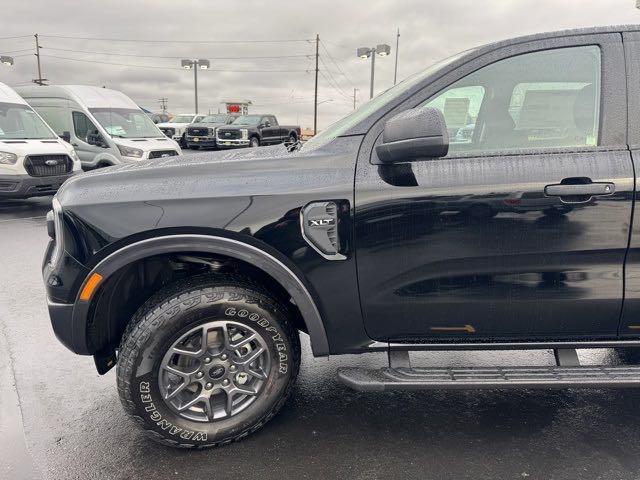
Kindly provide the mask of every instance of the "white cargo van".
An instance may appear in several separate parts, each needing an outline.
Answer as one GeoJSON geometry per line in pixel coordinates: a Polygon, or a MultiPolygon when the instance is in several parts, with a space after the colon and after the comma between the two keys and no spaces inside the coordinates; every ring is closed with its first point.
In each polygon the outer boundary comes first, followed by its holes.
{"type": "Polygon", "coordinates": [[[68,85],[56,86],[28,86],[15,88],[17,92],[45,119],[58,135],[67,140],[73,145],[85,169],[95,168],[155,158],[166,157],[183,154],[178,144],[165,136],[145,113],[128,97],[119,91],[91,86],[68,85]]]}
{"type": "Polygon", "coordinates": [[[5,84],[0,83],[0,199],[11,198],[24,198],[54,194],[63,182],[73,175],[81,171],[81,165],[72,146],[61,140],[34,110],[13,90],[5,84]]]}

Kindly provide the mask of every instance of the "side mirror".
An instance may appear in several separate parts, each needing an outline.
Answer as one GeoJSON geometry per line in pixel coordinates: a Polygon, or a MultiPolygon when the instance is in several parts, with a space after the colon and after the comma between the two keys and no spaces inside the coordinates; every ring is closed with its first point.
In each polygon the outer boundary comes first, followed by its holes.
{"type": "Polygon", "coordinates": [[[389,164],[432,159],[447,156],[449,145],[449,139],[444,116],[440,110],[430,107],[420,107],[403,112],[393,117],[386,122],[383,133],[383,143],[375,147],[380,163],[389,164]]]}
{"type": "Polygon", "coordinates": [[[97,130],[92,131],[94,132],[88,132],[87,137],[87,142],[88,144],[103,148],[108,148],[108,146],[100,134],[97,130]]]}
{"type": "Polygon", "coordinates": [[[71,141],[70,131],[64,131],[60,137],[63,140],[68,143],[72,142],[71,141]]]}
{"type": "Polygon", "coordinates": [[[268,121],[267,120],[264,124],[265,129],[266,128],[271,126],[270,122],[268,121]]]}

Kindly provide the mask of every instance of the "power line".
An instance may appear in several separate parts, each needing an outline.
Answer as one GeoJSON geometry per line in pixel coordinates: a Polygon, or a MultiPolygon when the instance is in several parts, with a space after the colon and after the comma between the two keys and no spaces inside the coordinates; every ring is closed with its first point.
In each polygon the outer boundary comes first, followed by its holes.
{"type": "Polygon", "coordinates": [[[83,37],[56,35],[39,35],[43,38],[54,38],[76,40],[94,41],[117,42],[151,43],[169,43],[173,44],[177,43],[188,44],[239,44],[262,43],[293,43],[310,42],[310,39],[284,39],[262,40],[167,40],[156,40],[114,38],[83,37]]]}
{"type": "Polygon", "coordinates": [[[346,98],[351,98],[351,96],[349,95],[342,89],[330,70],[328,70],[327,66],[321,56],[320,61],[325,68],[322,75],[329,84],[339,93],[346,98]],[[329,74],[330,80],[324,73],[324,72],[329,74]]]}
{"type": "Polygon", "coordinates": [[[351,85],[355,88],[355,84],[354,83],[351,79],[342,69],[335,60],[326,47],[323,40],[322,40],[321,45],[323,49],[331,61],[336,67],[340,73],[344,76],[351,85]]]}
{"type": "MultiPolygon", "coordinates": [[[[48,50],[86,54],[103,55],[127,57],[148,58],[175,59],[182,59],[190,55],[174,56],[150,55],[134,54],[111,52],[100,52],[84,50],[65,49],[53,47],[44,46],[41,48],[45,48],[48,50]]],[[[202,55],[202,56],[212,60],[230,60],[253,59],[271,59],[294,58],[311,58],[312,54],[298,54],[294,55],[280,55],[258,56],[248,56],[226,57],[217,57],[206,55],[202,55]]]]}
{"type": "Polygon", "coordinates": [[[19,39],[22,38],[29,38],[33,36],[31,35],[20,35],[18,36],[14,36],[0,37],[0,40],[19,39]]]}
{"type": "MultiPolygon", "coordinates": [[[[42,54],[42,57],[79,62],[100,64],[107,65],[141,68],[171,70],[184,70],[183,68],[175,67],[152,65],[142,65],[100,61],[96,60],[82,59],[58,56],[54,55],[42,54]]],[[[304,72],[308,74],[309,70],[303,69],[221,69],[209,68],[202,71],[245,73],[287,73],[304,72]]]]}
{"type": "Polygon", "coordinates": [[[345,98],[348,98],[351,102],[351,96],[346,94],[330,80],[330,78],[325,75],[323,70],[319,70],[320,75],[321,75],[334,90],[337,93],[345,98]]]}
{"type": "Polygon", "coordinates": [[[28,48],[30,49],[26,49],[14,50],[10,51],[2,50],[2,53],[5,54],[12,54],[24,52],[33,52],[33,48],[28,48]]]}

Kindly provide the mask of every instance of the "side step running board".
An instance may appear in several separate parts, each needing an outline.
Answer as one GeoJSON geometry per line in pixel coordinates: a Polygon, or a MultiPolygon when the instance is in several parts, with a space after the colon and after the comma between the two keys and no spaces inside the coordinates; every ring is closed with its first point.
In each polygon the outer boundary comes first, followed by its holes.
{"type": "Polygon", "coordinates": [[[575,349],[555,349],[554,353],[557,366],[478,367],[440,367],[428,368],[420,367],[412,368],[408,351],[389,351],[389,367],[378,369],[355,368],[347,367],[338,370],[338,379],[347,386],[360,391],[443,389],[503,389],[526,388],[584,388],[617,387],[621,388],[640,387],[640,366],[581,366],[575,349]]]}
{"type": "Polygon", "coordinates": [[[569,367],[547,366],[545,367],[501,367],[419,368],[393,368],[371,369],[346,367],[338,370],[338,379],[347,386],[360,391],[447,389],[502,389],[525,388],[561,388],[640,387],[640,366],[614,366],[610,367],[598,366],[583,366],[569,367]]]}

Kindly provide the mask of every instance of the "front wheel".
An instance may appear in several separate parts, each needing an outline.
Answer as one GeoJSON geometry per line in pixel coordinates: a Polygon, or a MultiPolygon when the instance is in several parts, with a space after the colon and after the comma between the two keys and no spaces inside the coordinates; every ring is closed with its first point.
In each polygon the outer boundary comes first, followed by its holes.
{"type": "Polygon", "coordinates": [[[117,368],[118,391],[124,407],[152,438],[162,443],[185,448],[216,446],[237,440],[257,430],[278,412],[290,393],[299,369],[300,347],[298,335],[290,321],[289,306],[262,288],[240,277],[220,276],[207,276],[184,280],[169,287],[148,301],[135,315],[123,338],[117,368]]]}
{"type": "Polygon", "coordinates": [[[250,147],[259,147],[260,145],[260,140],[256,137],[251,137],[250,142],[250,147]]]}

